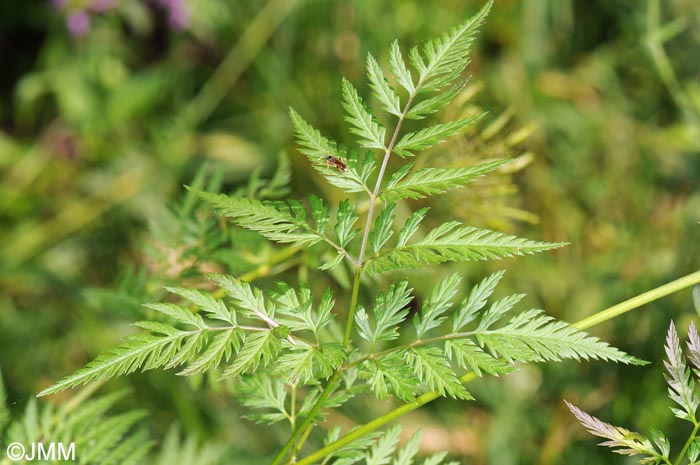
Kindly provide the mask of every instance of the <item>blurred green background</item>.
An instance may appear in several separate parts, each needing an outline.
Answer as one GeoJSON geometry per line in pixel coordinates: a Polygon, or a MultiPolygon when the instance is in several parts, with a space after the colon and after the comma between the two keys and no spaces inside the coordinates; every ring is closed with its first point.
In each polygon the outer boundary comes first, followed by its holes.
{"type": "MultiPolygon", "coordinates": [[[[341,74],[354,82],[369,99],[363,63],[368,51],[384,62],[392,39],[408,48],[461,22],[482,6],[480,1],[124,0],[4,0],[0,8],[0,365],[13,412],[19,416],[30,396],[82,365],[132,331],[128,324],[149,315],[141,304],[161,298],[164,284],[196,282],[201,271],[220,270],[265,284],[281,279],[327,284],[305,252],[278,249],[253,235],[221,233],[221,225],[185,195],[183,185],[197,182],[210,188],[273,199],[285,193],[284,167],[291,165],[290,193],[300,197],[316,191],[336,202],[343,194],[322,183],[294,148],[287,112],[290,105],[327,134],[350,144],[339,102],[341,74]],[[281,163],[275,183],[268,187],[257,179],[272,177],[281,163]]],[[[695,0],[497,0],[472,55],[470,84],[449,113],[479,108],[490,111],[482,126],[421,160],[422,164],[462,163],[482,155],[521,156],[516,172],[504,173],[451,195],[434,209],[443,220],[454,218],[542,240],[571,242],[567,248],[544,256],[440,268],[432,281],[412,279],[419,295],[451,268],[474,280],[495,269],[509,269],[502,292],[527,292],[526,302],[570,323],[698,268],[700,237],[700,3],[695,0]]],[[[640,368],[595,363],[531,366],[505,378],[475,381],[476,402],[438,401],[404,418],[405,435],[421,425],[425,452],[444,449],[467,464],[620,463],[623,459],[595,446],[562,403],[564,398],[611,422],[644,432],[653,425],[680,442],[688,432],[674,429],[662,373],[663,341],[670,319],[676,319],[682,335],[695,314],[688,290],[593,329],[592,333],[653,364],[640,368]]],[[[193,385],[168,371],[121,378],[101,389],[130,386],[133,394],[119,408],[148,408],[147,425],[161,439],[172,423],[197,439],[225,445],[234,463],[259,463],[285,439],[286,429],[265,430],[242,418],[243,408],[228,395],[193,385]]],[[[361,413],[332,415],[325,427],[367,420],[390,406],[371,401],[361,413]]],[[[331,280],[342,305],[344,278],[340,273],[331,280]]],[[[60,404],[72,393],[49,399],[60,404]]]]}

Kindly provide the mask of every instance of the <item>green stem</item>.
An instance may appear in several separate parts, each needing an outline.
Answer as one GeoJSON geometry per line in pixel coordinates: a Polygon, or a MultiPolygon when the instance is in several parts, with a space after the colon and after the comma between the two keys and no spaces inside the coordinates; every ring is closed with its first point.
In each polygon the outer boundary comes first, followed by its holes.
{"type": "Polygon", "coordinates": [[[700,423],[696,422],[693,430],[676,459],[673,465],[679,465],[685,455],[687,450],[692,442],[695,438],[697,433],[700,428],[700,423]]]}
{"type": "MultiPolygon", "coordinates": [[[[383,161],[371,197],[359,254],[356,263],[351,300],[347,316],[345,333],[343,340],[344,347],[348,350],[354,324],[354,316],[357,306],[363,263],[376,203],[390,155],[397,140],[404,119],[417,92],[418,86],[415,91],[410,95],[394,130],[389,144],[385,150],[383,161]]],[[[324,391],[303,422],[293,433],[282,449],[275,457],[270,465],[277,465],[291,448],[304,429],[311,425],[315,416],[328,395],[335,388],[340,376],[341,371],[339,368],[330,379],[324,391]]],[[[296,447],[300,448],[303,442],[296,447]]],[[[309,436],[310,431],[304,435],[309,436]]]]}
{"type": "MultiPolygon", "coordinates": [[[[684,277],[596,313],[590,317],[575,323],[571,326],[581,330],[597,325],[653,301],[696,284],[700,283],[700,272],[695,272],[684,277]]],[[[407,403],[356,429],[336,441],[295,463],[297,465],[309,465],[349,444],[363,436],[380,428],[390,422],[440,397],[440,393],[428,392],[416,398],[413,402],[407,403]]],[[[476,373],[470,372],[460,377],[460,381],[465,384],[477,378],[476,373]]]]}
{"type": "MultiPolygon", "coordinates": [[[[316,403],[308,414],[301,423],[294,431],[283,447],[274,458],[270,465],[278,465],[292,448],[296,442],[297,439],[308,426],[311,425],[322,405],[336,386],[340,378],[340,371],[336,371],[332,377],[331,377],[316,403]]],[[[300,449],[301,444],[297,445],[300,449]]],[[[291,461],[286,463],[292,463],[291,461]]]]}
{"type": "Polygon", "coordinates": [[[368,360],[374,360],[385,356],[394,352],[403,351],[417,347],[430,344],[437,342],[470,337],[480,334],[493,334],[493,331],[484,330],[482,331],[472,331],[447,334],[430,338],[417,340],[410,343],[400,345],[361,357],[348,364],[341,367],[339,371],[345,371],[359,365],[368,360]]]}
{"type": "Polygon", "coordinates": [[[351,338],[354,320],[354,315],[358,300],[360,283],[362,271],[362,267],[357,267],[355,273],[352,292],[351,299],[343,342],[343,346],[347,348],[349,347],[349,343],[351,338]]]}
{"type": "Polygon", "coordinates": [[[700,271],[690,274],[664,285],[634,297],[595,314],[572,325],[578,329],[582,330],[599,324],[653,301],[671,294],[696,284],[700,283],[700,271]]]}
{"type": "Polygon", "coordinates": [[[297,452],[301,449],[308,438],[310,434],[314,427],[314,423],[310,423],[307,427],[297,442],[295,446],[292,451],[292,457],[290,461],[294,464],[296,461],[296,456],[297,452]]]}

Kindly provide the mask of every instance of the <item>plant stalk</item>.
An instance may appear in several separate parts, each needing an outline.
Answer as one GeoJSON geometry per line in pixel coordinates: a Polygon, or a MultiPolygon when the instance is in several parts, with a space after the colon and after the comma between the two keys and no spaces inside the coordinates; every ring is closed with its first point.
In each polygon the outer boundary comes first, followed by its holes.
{"type": "Polygon", "coordinates": [[[700,428],[700,423],[695,423],[694,428],[679,454],[675,460],[673,465],[679,465],[682,461],[686,453],[692,442],[695,438],[697,433],[700,428]]]}

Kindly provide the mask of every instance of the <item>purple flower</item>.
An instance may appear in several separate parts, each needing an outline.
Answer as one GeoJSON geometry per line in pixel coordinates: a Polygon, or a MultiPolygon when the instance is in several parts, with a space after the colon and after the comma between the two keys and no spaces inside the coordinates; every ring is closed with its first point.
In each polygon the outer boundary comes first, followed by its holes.
{"type": "Polygon", "coordinates": [[[82,10],[77,10],[70,12],[66,20],[66,24],[70,34],[76,37],[80,37],[85,35],[88,31],[90,27],[90,19],[89,15],[86,11],[82,10]]]}
{"type": "Polygon", "coordinates": [[[54,9],[58,10],[65,6],[66,2],[66,0],[51,0],[51,4],[54,9]]]}

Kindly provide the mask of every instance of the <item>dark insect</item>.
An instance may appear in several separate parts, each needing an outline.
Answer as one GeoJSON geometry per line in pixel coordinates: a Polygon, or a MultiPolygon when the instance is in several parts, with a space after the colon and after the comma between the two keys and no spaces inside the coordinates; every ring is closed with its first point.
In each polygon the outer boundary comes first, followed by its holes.
{"type": "Polygon", "coordinates": [[[327,167],[336,167],[339,171],[343,172],[347,170],[347,166],[343,161],[341,158],[337,158],[329,154],[325,156],[325,158],[327,167]]]}

